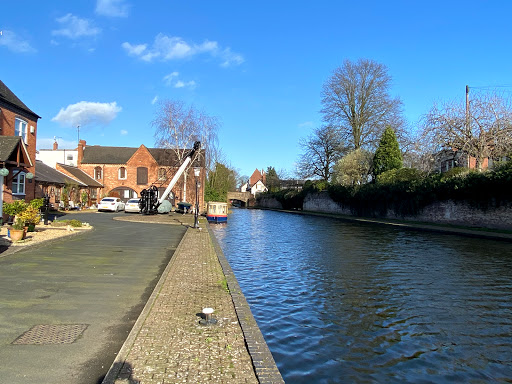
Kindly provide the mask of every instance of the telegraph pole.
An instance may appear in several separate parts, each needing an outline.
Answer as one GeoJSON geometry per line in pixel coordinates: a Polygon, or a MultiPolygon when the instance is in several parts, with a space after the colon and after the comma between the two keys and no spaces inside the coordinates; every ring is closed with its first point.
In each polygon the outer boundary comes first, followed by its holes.
{"type": "MultiPolygon", "coordinates": [[[[470,130],[470,118],[469,99],[469,87],[467,84],[466,86],[466,130],[469,134],[470,130]]],[[[470,166],[470,157],[468,153],[467,155],[467,166],[468,170],[470,166]]]]}

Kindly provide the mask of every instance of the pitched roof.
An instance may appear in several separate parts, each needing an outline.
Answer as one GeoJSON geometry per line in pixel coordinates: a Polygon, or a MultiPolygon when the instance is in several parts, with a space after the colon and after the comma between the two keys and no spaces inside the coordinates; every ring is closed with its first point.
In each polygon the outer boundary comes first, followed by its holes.
{"type": "Polygon", "coordinates": [[[72,175],[73,177],[89,187],[103,187],[103,185],[80,169],[76,167],[58,163],[58,166],[62,167],[65,171],[72,175]]]}
{"type": "Polygon", "coordinates": [[[59,184],[63,185],[67,183],[77,183],[82,186],[86,186],[86,184],[74,179],[55,169],[45,164],[41,160],[36,160],[35,180],[40,183],[44,183],[59,184]]]}
{"type": "MultiPolygon", "coordinates": [[[[127,147],[96,146],[87,146],[84,148],[82,164],[126,164],[130,158],[134,155],[139,148],[127,147]]],[[[158,164],[161,166],[174,166],[178,167],[180,164],[174,151],[174,150],[166,148],[147,148],[150,153],[158,164]]],[[[202,156],[194,162],[193,166],[204,166],[204,150],[201,150],[202,156]]]]}
{"type": "Polygon", "coordinates": [[[258,169],[256,169],[251,176],[249,180],[249,183],[251,186],[255,184],[261,179],[264,185],[266,181],[265,175],[265,172],[263,171],[260,172],[258,169]]]}
{"type": "Polygon", "coordinates": [[[36,120],[40,117],[26,106],[1,80],[0,79],[0,102],[5,105],[17,111],[17,112],[21,112],[29,115],[32,119],[36,120]]]}
{"type": "Polygon", "coordinates": [[[126,164],[129,159],[131,158],[138,148],[126,147],[95,146],[86,146],[84,150],[83,155],[82,163],[87,164],[126,164]]]}
{"type": "Polygon", "coordinates": [[[19,150],[21,151],[20,161],[20,165],[28,166],[32,166],[32,162],[28,153],[25,145],[22,140],[20,136],[0,136],[0,162],[6,162],[10,161],[12,163],[18,161],[18,157],[13,155],[19,150]]]}

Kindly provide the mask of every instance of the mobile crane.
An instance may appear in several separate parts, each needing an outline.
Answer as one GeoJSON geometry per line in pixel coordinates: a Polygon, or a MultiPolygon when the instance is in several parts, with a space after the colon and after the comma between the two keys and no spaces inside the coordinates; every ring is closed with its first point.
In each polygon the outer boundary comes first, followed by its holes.
{"type": "Polygon", "coordinates": [[[173,188],[188,166],[191,162],[195,154],[200,148],[200,141],[196,141],[194,144],[193,149],[188,153],[183,162],[165,190],[160,198],[158,198],[158,189],[154,184],[148,188],[141,191],[140,196],[139,207],[142,213],[148,215],[158,213],[158,208],[168,196],[173,188]]]}

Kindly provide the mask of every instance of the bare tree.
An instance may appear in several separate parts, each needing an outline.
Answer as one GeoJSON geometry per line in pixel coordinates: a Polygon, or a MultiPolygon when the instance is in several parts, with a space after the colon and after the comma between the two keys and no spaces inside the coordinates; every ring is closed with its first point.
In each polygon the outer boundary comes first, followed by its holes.
{"type": "Polygon", "coordinates": [[[424,118],[423,131],[423,138],[437,147],[437,151],[443,149],[447,150],[460,151],[474,158],[476,163],[476,168],[481,170],[485,158],[497,158],[508,154],[512,145],[512,104],[510,98],[505,98],[496,93],[479,94],[470,101],[468,111],[464,102],[449,102],[440,106],[434,105],[424,118]]]}
{"type": "Polygon", "coordinates": [[[336,163],[342,156],[345,150],[341,136],[338,130],[329,126],[324,126],[316,129],[308,138],[300,140],[299,144],[302,148],[303,152],[300,156],[297,165],[297,171],[300,177],[304,178],[317,177],[323,180],[329,181],[333,172],[333,168],[336,163]]]}
{"type": "MultiPolygon", "coordinates": [[[[200,141],[202,150],[196,152],[190,166],[196,163],[203,155],[207,173],[215,168],[215,158],[218,151],[217,144],[217,133],[219,125],[218,118],[207,115],[204,111],[196,109],[193,105],[188,105],[179,100],[164,100],[159,103],[158,111],[151,125],[156,129],[154,135],[157,147],[168,148],[175,154],[178,161],[177,167],[188,154],[195,141],[200,141]]],[[[185,172],[183,186],[183,199],[186,200],[187,171],[185,172]]]]}
{"type": "Polygon", "coordinates": [[[206,167],[209,169],[213,158],[217,149],[217,133],[219,126],[219,121],[217,117],[207,115],[204,111],[196,109],[193,105],[188,105],[179,100],[164,100],[160,102],[155,119],[151,122],[156,131],[154,135],[157,147],[172,149],[180,163],[193,147],[194,141],[200,141],[203,151],[198,151],[195,156],[201,156],[204,152],[206,163],[206,167]]]}
{"type": "Polygon", "coordinates": [[[324,83],[322,91],[323,117],[328,124],[339,129],[344,141],[351,144],[355,150],[364,147],[374,147],[378,142],[385,127],[389,124],[395,131],[400,143],[407,135],[405,122],[402,113],[402,103],[399,98],[392,98],[389,93],[391,85],[391,78],[385,65],[367,59],[361,59],[356,62],[345,60],[342,66],[335,69],[331,77],[324,83]]]}

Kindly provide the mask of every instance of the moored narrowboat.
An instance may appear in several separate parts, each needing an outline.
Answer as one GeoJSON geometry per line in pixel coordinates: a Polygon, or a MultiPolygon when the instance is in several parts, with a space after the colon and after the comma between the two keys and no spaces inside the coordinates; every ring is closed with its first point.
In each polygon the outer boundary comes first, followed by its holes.
{"type": "Polygon", "coordinates": [[[207,210],[206,217],[208,222],[215,223],[223,223],[227,222],[227,218],[228,208],[227,203],[223,202],[207,202],[207,210]]]}

